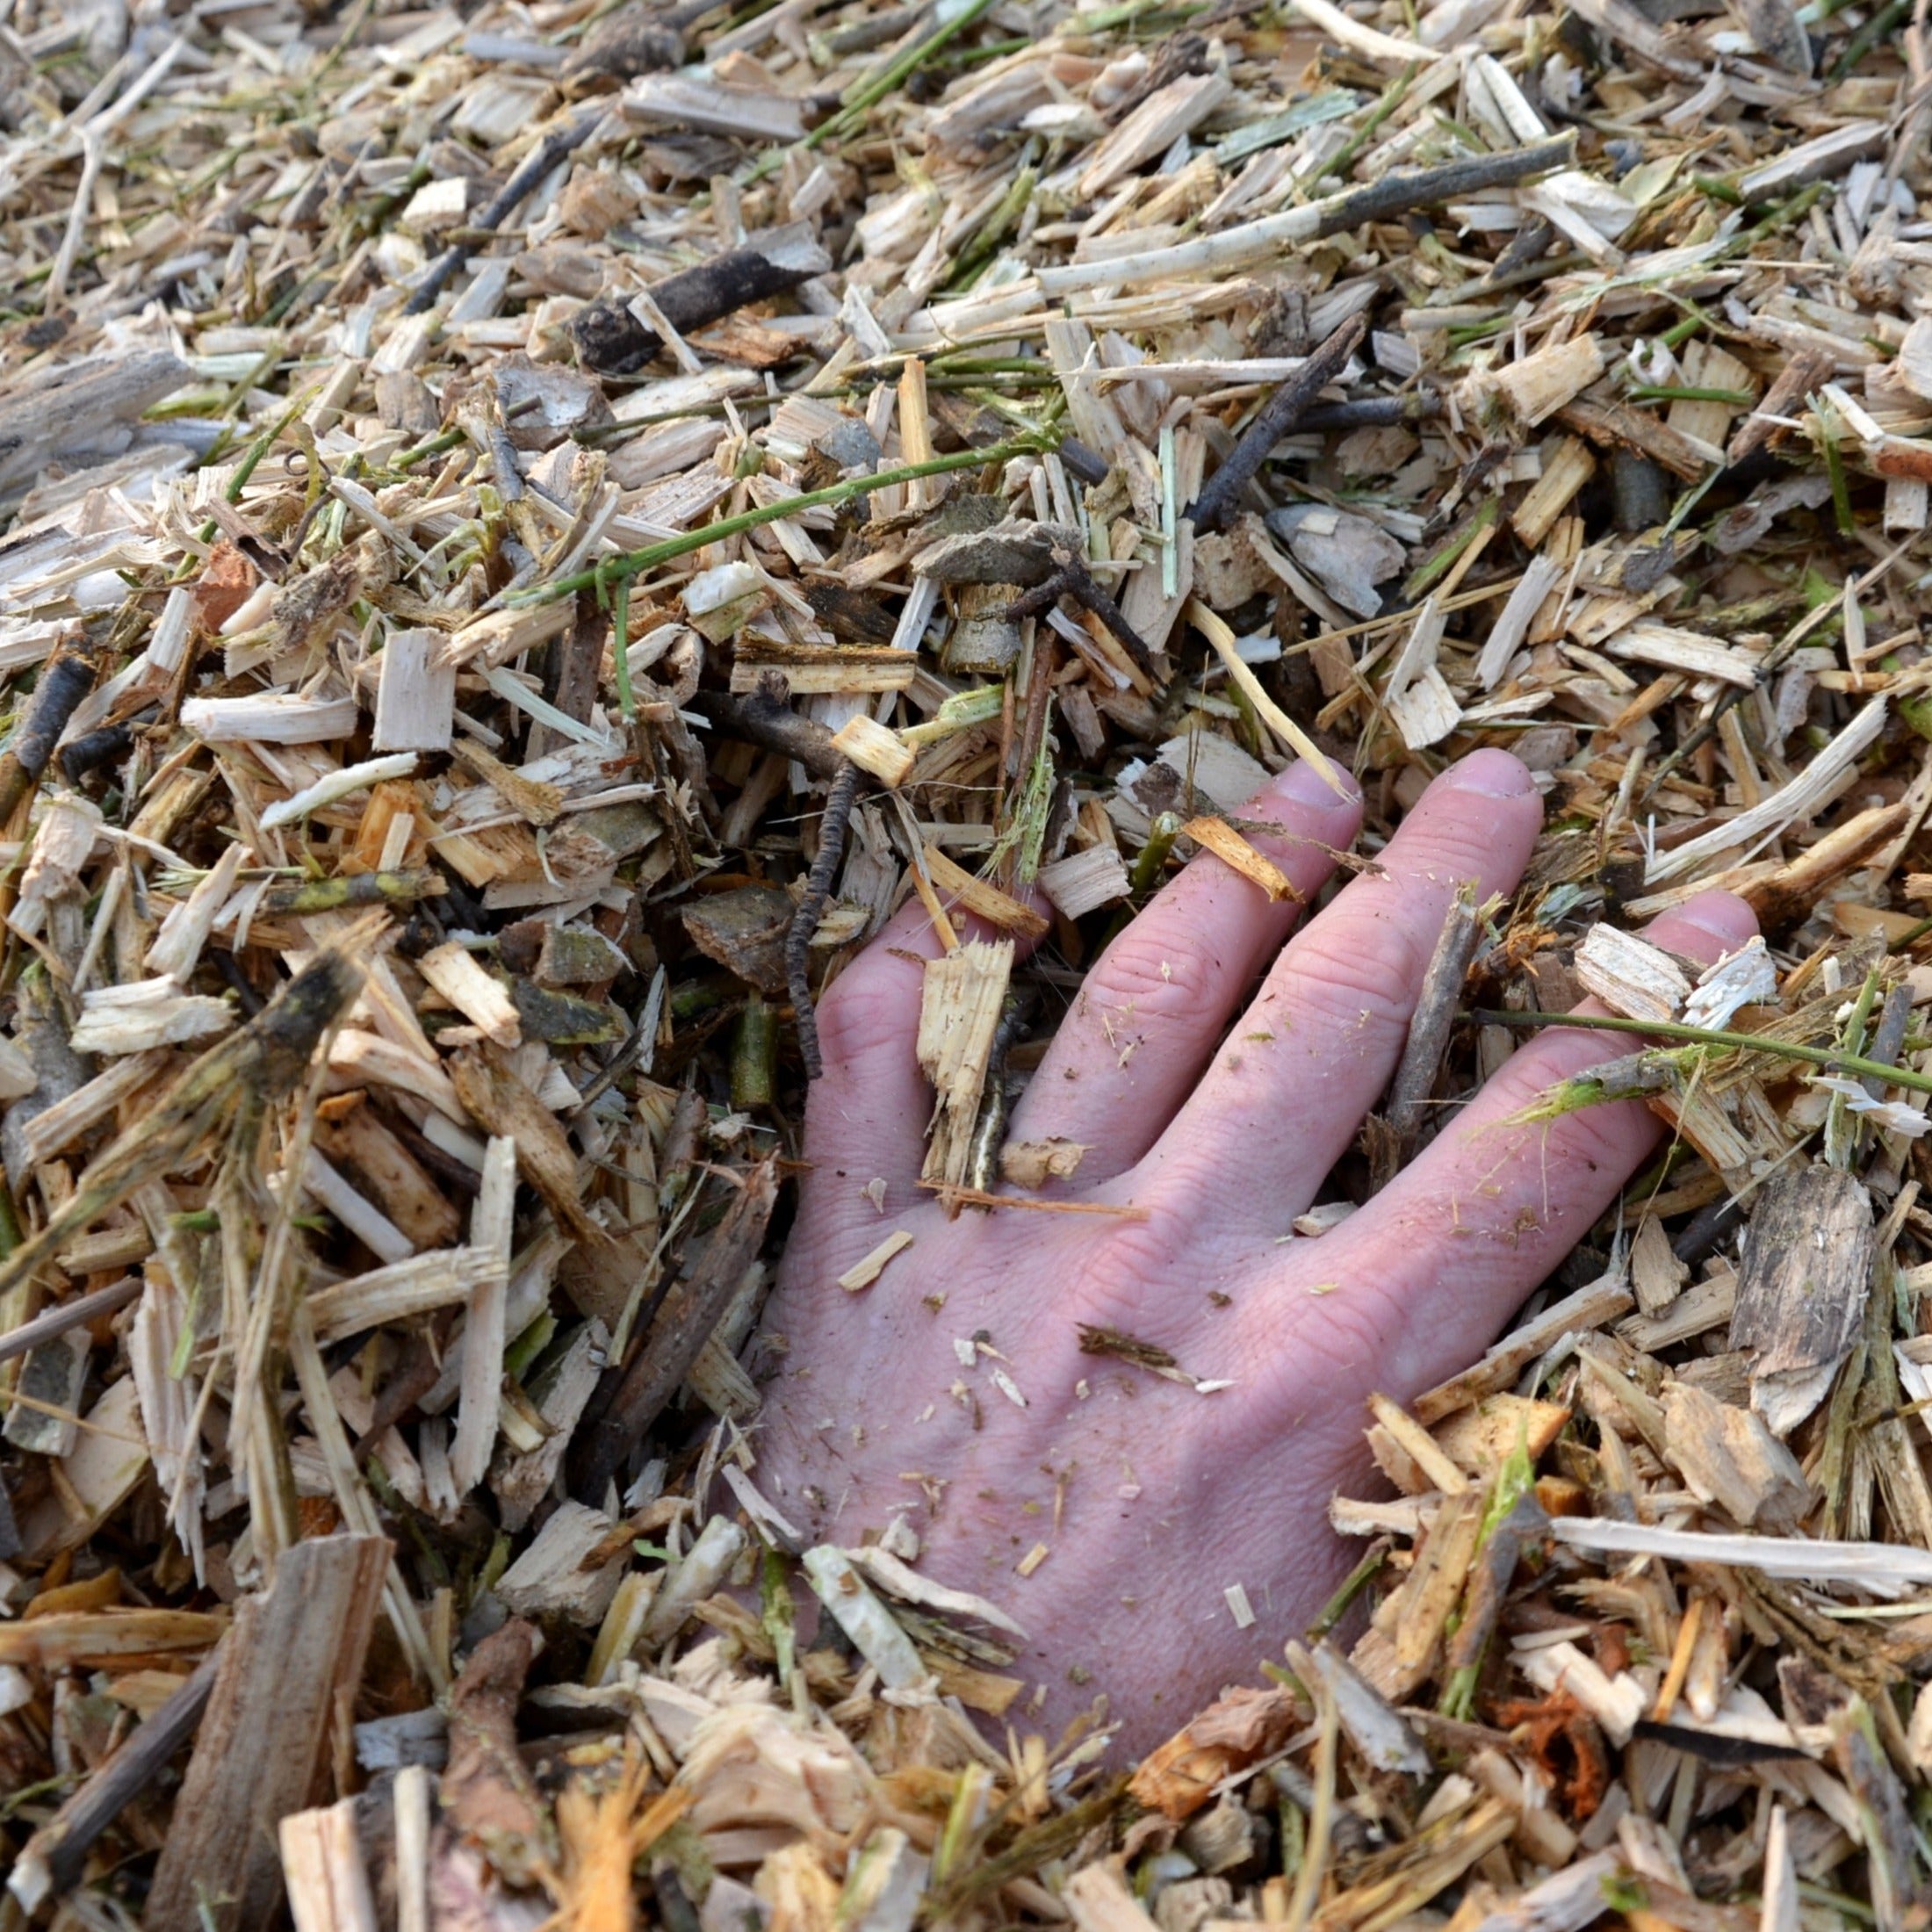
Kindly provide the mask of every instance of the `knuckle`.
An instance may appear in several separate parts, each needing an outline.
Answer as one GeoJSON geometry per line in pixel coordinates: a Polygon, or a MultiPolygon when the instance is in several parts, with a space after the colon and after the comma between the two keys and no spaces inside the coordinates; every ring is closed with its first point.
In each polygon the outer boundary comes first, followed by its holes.
{"type": "MultiPolygon", "coordinates": [[[[1242,1331],[1238,1366],[1230,1372],[1253,1394],[1262,1410],[1288,1423],[1316,1405],[1323,1414],[1344,1413],[1377,1390],[1388,1377],[1388,1328],[1384,1297],[1371,1288],[1350,1294],[1346,1289],[1284,1310],[1277,1303],[1242,1331]]],[[[1305,1294],[1304,1285],[1295,1284],[1288,1292],[1299,1300],[1305,1294]]]]}
{"type": "Polygon", "coordinates": [[[1144,1219],[1114,1221],[1092,1233],[1082,1244],[1071,1268],[1072,1304],[1083,1321],[1104,1324],[1126,1323],[1144,1316],[1150,1297],[1185,1264],[1191,1242],[1198,1240],[1198,1229],[1191,1229],[1186,1218],[1161,1207],[1152,1207],[1144,1219]]]}
{"type": "Polygon", "coordinates": [[[1339,1294],[1323,1297],[1318,1313],[1307,1313],[1295,1325],[1295,1352],[1313,1360],[1311,1365],[1330,1375],[1367,1383],[1373,1381],[1393,1337],[1388,1300],[1373,1287],[1350,1294],[1345,1287],[1339,1294]]]}
{"type": "Polygon", "coordinates": [[[1157,927],[1143,934],[1130,926],[1103,955],[1083,988],[1075,1012],[1098,1021],[1106,1019],[1157,1020],[1200,1017],[1213,995],[1216,963],[1203,954],[1198,941],[1184,945],[1157,927]]]}
{"type": "Polygon", "coordinates": [[[917,998],[892,975],[865,970],[871,962],[861,962],[840,977],[817,1005],[816,1018],[821,1052],[827,1067],[855,1063],[883,1050],[898,1056],[910,1052],[909,1026],[917,1010],[917,998]]]}
{"type": "Polygon", "coordinates": [[[1218,1137],[1198,1134],[1173,1135],[1156,1148],[1135,1172],[1135,1201],[1147,1204],[1151,1213],[1200,1229],[1206,1216],[1227,1214],[1229,1176],[1228,1148],[1218,1137]]]}
{"type": "Polygon", "coordinates": [[[1424,966],[1412,935],[1402,923],[1372,915],[1344,917],[1318,921],[1294,942],[1287,957],[1291,998],[1324,1017],[1379,1033],[1399,1031],[1408,1026],[1417,989],[1424,966]]]}

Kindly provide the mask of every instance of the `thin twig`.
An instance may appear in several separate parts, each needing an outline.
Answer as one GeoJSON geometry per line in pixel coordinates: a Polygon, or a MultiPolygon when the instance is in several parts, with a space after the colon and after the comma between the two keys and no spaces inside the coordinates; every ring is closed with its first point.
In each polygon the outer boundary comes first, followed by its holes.
{"type": "Polygon", "coordinates": [[[433,306],[451,278],[464,267],[485,235],[494,233],[558,163],[584,142],[609,111],[602,98],[567,126],[545,136],[513,173],[509,179],[469,226],[469,238],[451,247],[432,268],[404,306],[405,316],[422,314],[433,306]]]}
{"type": "Polygon", "coordinates": [[[1358,314],[1336,329],[1279,388],[1243,433],[1214,476],[1185,514],[1200,532],[1216,530],[1233,508],[1240,494],[1277,444],[1291,432],[1323,389],[1336,378],[1366,332],[1367,316],[1358,314]]]}
{"type": "Polygon", "coordinates": [[[788,987],[794,1007],[801,1050],[809,1079],[820,1078],[823,1068],[809,977],[809,948],[837,875],[857,793],[858,767],[844,760],[830,788],[820,824],[818,848],[809,873],[805,891],[792,919],[785,946],[788,987]]]}
{"type": "Polygon", "coordinates": [[[1458,1016],[1472,1022],[1525,1029],[1546,1027],[1610,1031],[1681,1041],[1690,1044],[1732,1051],[1757,1052],[1857,1077],[1872,1076],[1913,1092],[1932,1093],[1932,1076],[1839,1051],[1759,1035],[1689,1026],[1680,1022],[1630,1019],[1617,1016],[1530,1013],[1476,1008],[1458,1016]]]}
{"type": "Polygon", "coordinates": [[[1151,649],[1128,623],[1117,602],[1095,580],[1085,559],[1071,553],[1048,578],[1009,603],[1004,614],[1007,622],[1015,622],[1049,611],[1062,595],[1067,595],[1098,617],[1145,675],[1157,680],[1151,649]]]}
{"type": "Polygon", "coordinates": [[[0,1363],[15,1359],[83,1323],[119,1310],[140,1296],[143,1284],[141,1277],[131,1274],[116,1282],[46,1310],[40,1316],[0,1335],[0,1363]]]}
{"type": "Polygon", "coordinates": [[[782,673],[773,670],[763,673],[753,692],[739,695],[718,691],[700,691],[691,699],[689,708],[709,719],[719,731],[746,738],[762,748],[797,762],[816,777],[834,778],[845,761],[833,745],[833,732],[820,723],[794,711],[787,701],[787,688],[782,673]]]}
{"type": "Polygon", "coordinates": [[[225,1637],[169,1698],[86,1782],[24,1849],[14,1879],[15,1894],[20,1895],[23,1877],[37,1892],[30,1911],[44,1900],[62,1898],[82,1881],[90,1849],[124,1810],[162,1772],[182,1746],[193,1736],[205,1711],[227,1640],[225,1637]]]}
{"type": "Polygon", "coordinates": [[[1390,1088],[1381,1135],[1376,1136],[1373,1184],[1378,1190],[1391,1180],[1420,1128],[1449,1043],[1463,982],[1481,934],[1474,885],[1464,884],[1452,902],[1422,984],[1403,1053],[1390,1088]]]}

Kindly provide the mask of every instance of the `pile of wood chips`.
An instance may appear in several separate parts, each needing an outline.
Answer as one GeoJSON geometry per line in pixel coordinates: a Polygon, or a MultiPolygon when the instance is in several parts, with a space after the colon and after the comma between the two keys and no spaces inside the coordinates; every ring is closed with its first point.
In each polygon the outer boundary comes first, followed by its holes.
{"type": "MultiPolygon", "coordinates": [[[[1932,55],[1923,0],[694,0],[668,13],[598,0],[0,0],[0,1926],[244,1928],[487,1927],[861,1932],[1072,1922],[1081,1932],[1191,1932],[1238,1920],[1315,1932],[1576,1932],[1607,1912],[1641,1932],[1919,1932],[1932,1914],[1932,1525],[1926,1094],[1932,1092],[1932,654],[1920,631],[1932,568],[1932,55]],[[1484,1362],[1369,1431],[1388,1491],[1332,1509],[1368,1554],[1317,1628],[1122,1782],[1104,1732],[1034,1739],[996,1612],[877,1550],[788,1549],[759,1493],[753,1334],[826,977],[907,894],[1029,935],[1048,1020],[1006,1056],[1016,1085],[1104,939],[1197,847],[1273,885],[1238,811],[1266,769],[1326,755],[1365,780],[1371,854],[1434,771],[1477,745],[1507,745],[1539,775],[1548,829],[1515,902],[1471,910],[1419,1093],[1465,1097],[1538,1020],[1592,991],[1650,1037],[1550,1107],[1639,1092],[1676,1128],[1667,1153],[1484,1362]],[[1712,883],[1749,897],[1769,941],[1698,984],[1633,931],[1712,883]],[[811,1648],[789,1620],[795,1571],[840,1608],[811,1648]]],[[[948,1058],[930,1172],[961,1197],[984,1187],[991,1003],[950,966],[930,982],[983,1029],[948,1058]]]]}

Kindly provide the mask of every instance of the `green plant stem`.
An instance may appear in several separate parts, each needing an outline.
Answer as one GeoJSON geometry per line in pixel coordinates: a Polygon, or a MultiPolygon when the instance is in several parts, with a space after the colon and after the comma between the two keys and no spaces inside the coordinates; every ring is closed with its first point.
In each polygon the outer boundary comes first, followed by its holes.
{"type": "Polygon", "coordinates": [[[1698,173],[1691,176],[1690,184],[1708,197],[1733,206],[1742,205],[1743,197],[1732,182],[1722,177],[1698,173]]]}
{"type": "MultiPolygon", "coordinates": [[[[811,151],[861,126],[871,108],[900,85],[915,70],[990,11],[994,0],[971,0],[957,17],[901,54],[836,112],[792,146],[799,151],[811,151]]],[[[741,185],[750,185],[779,168],[789,149],[773,148],[760,157],[741,177],[741,185]]]]}
{"type": "MultiPolygon", "coordinates": [[[[1323,177],[1334,177],[1346,182],[1348,172],[1373,137],[1402,100],[1420,68],[1420,62],[1409,64],[1374,104],[1362,123],[1336,155],[1319,170],[1323,177]]],[[[1302,199],[1313,195],[1316,184],[1312,179],[1307,185],[1302,199]]]]}
{"type": "Polygon", "coordinates": [[[425,441],[399,453],[390,460],[390,468],[399,471],[407,471],[430,457],[451,450],[465,441],[466,432],[459,427],[440,431],[425,441]]]}
{"type": "Polygon", "coordinates": [[[1854,35],[1830,71],[1828,78],[1833,84],[1844,80],[1861,61],[1905,20],[1911,11],[1910,0],[1891,0],[1889,4],[1873,16],[1854,35]]]}
{"type": "Polygon", "coordinates": [[[1305,1633],[1305,1640],[1311,1646],[1318,1643],[1338,1625],[1352,1603],[1386,1563],[1388,1555],[1386,1550],[1373,1549],[1362,1558],[1323,1605],[1305,1633]]]}
{"type": "Polygon", "coordinates": [[[1493,497],[1486,498],[1460,531],[1445,540],[1444,546],[1409,574],[1401,589],[1405,600],[1413,601],[1423,597],[1435,582],[1444,577],[1474,542],[1498,521],[1502,500],[1493,497]]]}
{"type": "Polygon", "coordinates": [[[627,724],[635,723],[636,710],[628,659],[630,580],[627,577],[617,581],[613,595],[613,641],[615,679],[621,713],[627,724]]]}
{"type": "Polygon", "coordinates": [[[305,390],[249,448],[226,488],[224,494],[229,504],[238,504],[242,492],[256,469],[281,436],[321,391],[318,385],[305,390]]]}
{"type": "Polygon", "coordinates": [[[1633,401],[1673,401],[1677,400],[1723,403],[1737,407],[1750,407],[1755,400],[1749,392],[1720,387],[1658,385],[1640,385],[1633,387],[1629,393],[1633,401]]]}
{"type": "Polygon", "coordinates": [[[505,596],[504,604],[515,609],[546,603],[584,589],[606,587],[652,570],[660,565],[763,524],[812,508],[839,504],[894,485],[965,469],[1002,464],[1019,455],[1036,454],[1055,446],[1057,439],[1033,434],[983,449],[970,450],[857,478],[792,497],[701,527],[641,550],[607,559],[593,567],[505,596]]]}
{"type": "Polygon", "coordinates": [[[1761,1053],[1861,1078],[1875,1078],[1913,1092],[1932,1093],[1932,1075],[1826,1048],[1744,1033],[1697,1027],[1679,1022],[1648,1020],[1607,1015],[1552,1014],[1481,1009],[1462,1015],[1472,1022],[1525,1029],[1552,1027],[1607,1031],[1673,1040],[1722,1050],[1761,1053]]]}
{"type": "Polygon", "coordinates": [[[1846,470],[1837,433],[1837,415],[1821,396],[1813,396],[1810,400],[1817,422],[1830,487],[1837,530],[1842,536],[1850,537],[1856,530],[1856,522],[1850,502],[1846,470]]]}

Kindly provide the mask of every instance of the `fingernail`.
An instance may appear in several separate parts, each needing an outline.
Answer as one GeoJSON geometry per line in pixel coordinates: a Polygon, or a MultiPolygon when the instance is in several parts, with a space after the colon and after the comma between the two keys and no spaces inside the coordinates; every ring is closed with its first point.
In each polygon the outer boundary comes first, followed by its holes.
{"type": "Polygon", "coordinates": [[[1327,768],[1334,782],[1310,761],[1301,760],[1274,781],[1270,789],[1282,800],[1323,811],[1354,811],[1360,796],[1359,789],[1348,773],[1330,761],[1327,768]]]}
{"type": "Polygon", "coordinates": [[[1713,892],[1701,895],[1674,910],[1673,919],[1696,929],[1716,941],[1727,954],[1746,944],[1758,929],[1755,915],[1745,903],[1728,893],[1713,892]]]}
{"type": "Polygon", "coordinates": [[[1446,787],[1501,800],[1524,797],[1535,790],[1534,781],[1529,770],[1513,755],[1497,749],[1485,749],[1471,754],[1449,769],[1440,782],[1446,787]]]}

